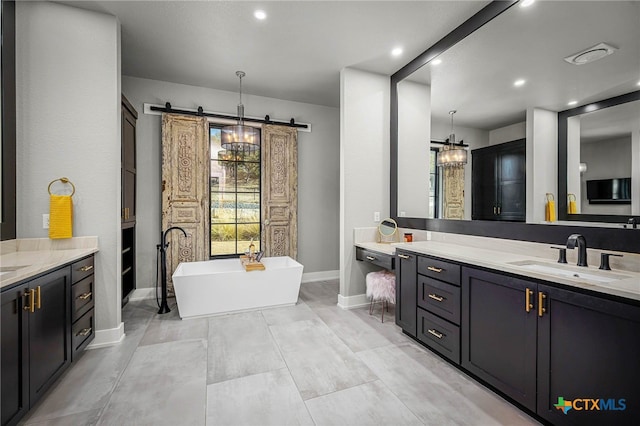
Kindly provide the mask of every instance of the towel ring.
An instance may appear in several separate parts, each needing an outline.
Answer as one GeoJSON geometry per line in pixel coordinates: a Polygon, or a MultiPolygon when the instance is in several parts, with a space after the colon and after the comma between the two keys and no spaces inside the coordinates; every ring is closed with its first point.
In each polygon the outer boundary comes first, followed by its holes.
{"type": "Polygon", "coordinates": [[[69,195],[72,196],[75,194],[75,186],[69,179],[65,177],[61,177],[61,178],[51,181],[48,186],[48,193],[52,196],[51,187],[55,182],[59,181],[63,183],[64,184],[69,184],[71,185],[73,189],[71,194],[69,195]]]}

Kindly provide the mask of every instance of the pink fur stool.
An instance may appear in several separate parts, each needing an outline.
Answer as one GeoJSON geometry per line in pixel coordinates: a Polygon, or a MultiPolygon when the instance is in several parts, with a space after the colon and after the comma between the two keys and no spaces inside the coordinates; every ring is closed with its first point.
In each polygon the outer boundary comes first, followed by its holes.
{"type": "Polygon", "coordinates": [[[371,299],[369,314],[371,315],[373,311],[373,306],[375,302],[382,301],[382,322],[384,322],[384,304],[387,303],[387,313],[389,302],[395,304],[396,287],[395,284],[395,274],[387,270],[382,270],[380,271],[368,273],[366,277],[366,296],[371,299]]]}

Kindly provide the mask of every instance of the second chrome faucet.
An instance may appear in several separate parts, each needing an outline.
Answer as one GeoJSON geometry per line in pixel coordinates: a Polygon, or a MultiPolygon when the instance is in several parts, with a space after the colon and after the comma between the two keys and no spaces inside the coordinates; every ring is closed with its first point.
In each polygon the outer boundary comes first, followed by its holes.
{"type": "Polygon", "coordinates": [[[574,249],[577,244],[578,250],[578,255],[577,266],[588,266],[587,261],[587,245],[585,237],[580,234],[571,234],[567,240],[566,247],[570,249],[574,249]]]}

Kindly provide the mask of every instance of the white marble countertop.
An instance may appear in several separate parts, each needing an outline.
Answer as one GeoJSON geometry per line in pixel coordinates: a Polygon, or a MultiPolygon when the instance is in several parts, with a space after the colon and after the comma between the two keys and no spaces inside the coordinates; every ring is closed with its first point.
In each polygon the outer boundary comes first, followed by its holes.
{"type": "Polygon", "coordinates": [[[430,255],[476,266],[482,267],[561,284],[640,301],[640,273],[623,270],[601,271],[598,266],[580,267],[570,264],[559,264],[548,259],[503,251],[472,247],[456,244],[432,241],[421,241],[417,242],[396,244],[393,248],[411,251],[416,253],[430,255]],[[601,279],[612,282],[597,282],[601,279]],[[545,271],[558,271],[550,273],[545,271]]]}
{"type": "Polygon", "coordinates": [[[367,242],[359,242],[354,244],[355,246],[368,250],[376,251],[382,253],[393,256],[395,253],[395,247],[401,243],[389,243],[367,242]]]}
{"type": "Polygon", "coordinates": [[[47,239],[26,239],[12,240],[3,245],[0,257],[0,288],[4,288],[16,283],[80,259],[98,251],[98,237],[79,237],[61,241],[51,241],[47,239]]]}

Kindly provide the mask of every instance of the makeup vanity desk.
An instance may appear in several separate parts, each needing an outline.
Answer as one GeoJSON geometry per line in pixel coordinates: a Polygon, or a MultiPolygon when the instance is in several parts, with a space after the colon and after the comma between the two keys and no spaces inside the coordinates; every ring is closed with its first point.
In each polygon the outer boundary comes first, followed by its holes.
{"type": "Polygon", "coordinates": [[[388,243],[366,242],[361,242],[359,243],[355,243],[356,249],[356,260],[368,262],[391,271],[395,269],[395,246],[401,243],[388,243]]]}

